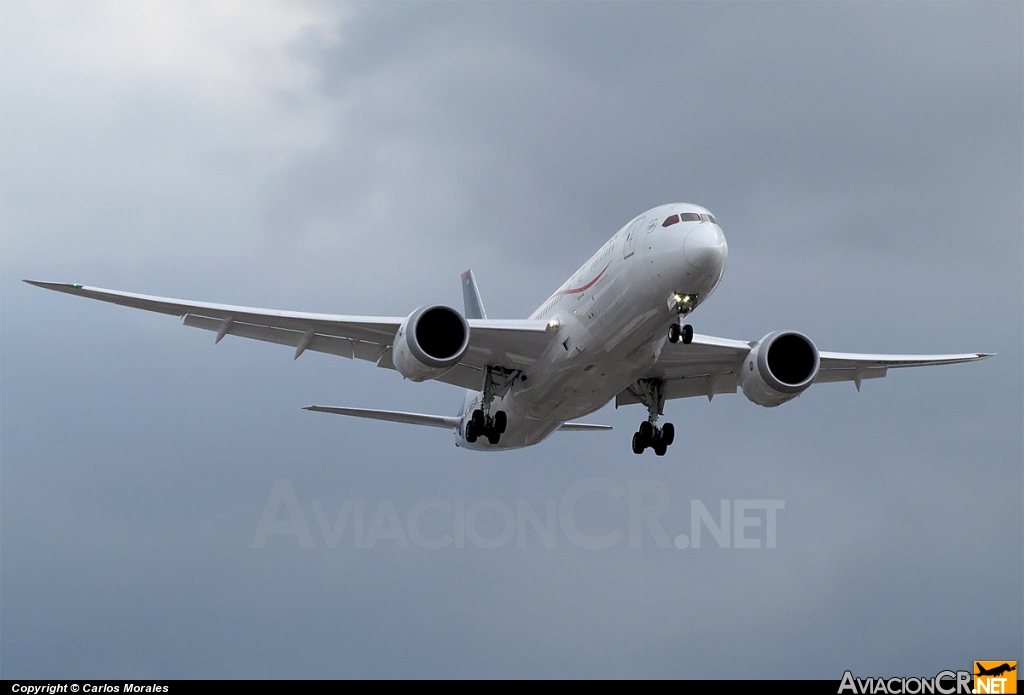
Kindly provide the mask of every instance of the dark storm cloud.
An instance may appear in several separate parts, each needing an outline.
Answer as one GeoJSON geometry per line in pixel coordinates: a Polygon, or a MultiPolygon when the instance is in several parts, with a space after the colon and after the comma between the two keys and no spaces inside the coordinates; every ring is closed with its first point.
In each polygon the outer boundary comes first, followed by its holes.
{"type": "MultiPolygon", "coordinates": [[[[757,676],[922,675],[1021,650],[1022,266],[1024,64],[1020,4],[375,4],[354,5],[162,6],[156,19],[100,6],[3,6],[2,230],[3,674],[10,677],[107,676],[757,676]],[[693,321],[699,331],[752,340],[781,326],[805,329],[826,349],[906,352],[998,351],[984,364],[896,373],[881,381],[817,387],[779,410],[760,410],[738,395],[668,405],[682,439],[666,459],[633,457],[626,444],[640,412],[607,409],[588,419],[616,425],[610,435],[560,435],[533,449],[491,457],[455,451],[446,433],[307,414],[298,407],[312,402],[450,413],[460,394],[441,384],[412,385],[366,365],[311,354],[291,364],[289,351],[230,338],[219,344],[168,319],[44,293],[16,282],[27,274],[200,299],[352,313],[405,313],[428,300],[459,304],[457,272],[474,267],[491,316],[524,316],[619,227],[647,207],[680,199],[707,205],[722,221],[731,246],[726,280],[693,321]],[[346,499],[394,502],[400,518],[420,499],[528,501],[538,510],[584,478],[662,481],[672,497],[664,523],[672,535],[688,528],[690,500],[784,499],[777,550],[626,548],[586,552],[560,536],[557,548],[443,549],[326,547],[311,500],[335,514],[346,499]],[[309,551],[287,536],[249,547],[275,479],[290,479],[317,547],[309,551]]],[[[581,507],[580,523],[594,534],[625,525],[627,502],[593,495],[581,507]]]]}

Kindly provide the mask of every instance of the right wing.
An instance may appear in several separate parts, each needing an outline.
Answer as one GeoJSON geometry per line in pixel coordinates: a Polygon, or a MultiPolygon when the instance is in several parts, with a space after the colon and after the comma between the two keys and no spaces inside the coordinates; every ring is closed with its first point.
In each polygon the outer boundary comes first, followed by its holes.
{"type": "MultiPolygon", "coordinates": [[[[372,317],[283,311],[167,298],[71,284],[24,280],[34,286],[134,308],[183,317],[183,324],[217,333],[216,342],[230,335],[295,347],[295,359],[307,350],[370,361],[380,367],[394,369],[390,351],[396,334],[405,317],[372,317]]],[[[470,326],[470,346],[461,363],[437,380],[474,390],[481,390],[484,366],[499,366],[508,369],[525,369],[532,365],[547,347],[553,337],[544,321],[467,319],[470,326]]]]}

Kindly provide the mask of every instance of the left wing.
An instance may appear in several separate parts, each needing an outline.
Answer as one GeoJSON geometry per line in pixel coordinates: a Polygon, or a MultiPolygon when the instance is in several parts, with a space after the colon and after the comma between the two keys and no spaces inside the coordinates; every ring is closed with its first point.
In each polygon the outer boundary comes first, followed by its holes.
{"type": "MultiPolygon", "coordinates": [[[[695,334],[690,345],[666,343],[657,361],[645,378],[661,379],[664,383],[664,396],[666,400],[706,395],[709,399],[719,393],[734,393],[739,387],[738,373],[746,356],[757,343],[695,334]]],[[[862,380],[885,377],[888,369],[932,365],[942,365],[976,361],[991,357],[992,353],[978,353],[935,355],[901,355],[842,353],[821,351],[819,371],[814,383],[853,381],[859,390],[862,380]]],[[[616,406],[642,402],[630,387],[616,396],[616,406]]]]}
{"type": "Polygon", "coordinates": [[[825,352],[820,353],[820,363],[819,372],[813,383],[824,383],[844,381],[853,381],[859,391],[862,379],[879,378],[885,377],[888,369],[936,365],[944,365],[978,361],[990,357],[995,353],[980,353],[933,355],[898,355],[825,352]]]}
{"type": "MultiPolygon", "coordinates": [[[[406,317],[354,316],[284,311],[174,299],[71,284],[24,280],[30,285],[139,309],[183,317],[184,325],[216,332],[216,342],[230,335],[286,345],[295,348],[294,359],[308,350],[374,362],[379,367],[394,369],[391,352],[395,334],[406,317]]],[[[553,336],[545,321],[468,319],[470,327],[470,346],[462,362],[438,380],[478,391],[482,386],[484,366],[498,366],[510,369],[526,369],[543,353],[553,336]]]]}

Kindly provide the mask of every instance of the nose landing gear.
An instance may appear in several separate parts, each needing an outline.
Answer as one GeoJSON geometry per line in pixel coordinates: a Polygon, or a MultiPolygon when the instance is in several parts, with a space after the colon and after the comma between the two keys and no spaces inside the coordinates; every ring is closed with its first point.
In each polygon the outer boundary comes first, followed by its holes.
{"type": "Polygon", "coordinates": [[[674,323],[669,327],[668,336],[668,341],[674,344],[681,341],[685,344],[691,344],[693,337],[693,330],[692,326],[688,324],[682,325],[678,323],[674,323]]]}
{"type": "Polygon", "coordinates": [[[669,309],[677,313],[678,321],[669,327],[668,338],[671,343],[675,344],[681,340],[684,344],[690,344],[693,337],[693,328],[688,324],[682,324],[683,319],[695,308],[698,299],[697,295],[681,294],[677,292],[669,296],[668,303],[669,309]]]}
{"type": "Polygon", "coordinates": [[[649,410],[649,419],[642,422],[632,439],[632,451],[638,455],[643,454],[646,448],[653,448],[657,456],[664,456],[668,447],[674,442],[674,426],[669,422],[660,427],[657,425],[658,417],[663,414],[664,398],[664,383],[658,379],[643,379],[636,382],[630,389],[649,410]]]}

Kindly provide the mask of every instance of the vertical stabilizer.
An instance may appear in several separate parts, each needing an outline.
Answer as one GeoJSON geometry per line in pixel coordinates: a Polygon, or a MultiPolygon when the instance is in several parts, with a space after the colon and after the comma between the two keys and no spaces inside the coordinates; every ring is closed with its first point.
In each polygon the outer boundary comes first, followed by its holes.
{"type": "Polygon", "coordinates": [[[467,270],[461,275],[464,300],[465,316],[468,319],[486,319],[487,317],[477,284],[474,276],[472,270],[467,270]]]}

